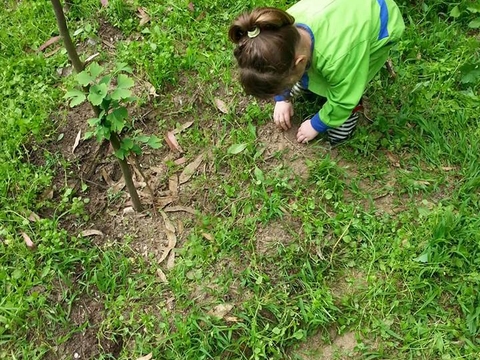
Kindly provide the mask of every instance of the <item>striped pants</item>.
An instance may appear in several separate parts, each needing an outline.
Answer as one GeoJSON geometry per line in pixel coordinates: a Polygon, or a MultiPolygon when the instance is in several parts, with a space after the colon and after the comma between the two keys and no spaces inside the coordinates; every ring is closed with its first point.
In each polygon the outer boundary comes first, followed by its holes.
{"type": "MultiPolygon", "coordinates": [[[[351,115],[341,126],[334,128],[330,128],[327,130],[327,134],[330,144],[334,145],[339,144],[344,141],[348,139],[353,133],[356,127],[359,117],[359,113],[363,111],[362,101],[355,107],[351,115]]],[[[317,95],[302,87],[300,82],[297,82],[292,88],[290,92],[291,97],[293,98],[301,96],[317,95]]]]}

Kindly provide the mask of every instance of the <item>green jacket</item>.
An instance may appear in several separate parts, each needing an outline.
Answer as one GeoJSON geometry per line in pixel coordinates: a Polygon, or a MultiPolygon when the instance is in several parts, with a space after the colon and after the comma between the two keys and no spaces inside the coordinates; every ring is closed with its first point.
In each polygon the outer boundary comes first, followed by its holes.
{"type": "Polygon", "coordinates": [[[286,11],[294,16],[297,26],[302,27],[309,31],[312,38],[312,54],[310,66],[301,80],[302,86],[319,95],[326,97],[327,101],[320,111],[312,120],[313,127],[318,131],[324,131],[330,127],[338,127],[344,123],[358,104],[368,83],[382,67],[387,59],[388,51],[392,44],[399,40],[404,30],[404,24],[400,11],[393,0],[301,0],[286,11]]]}

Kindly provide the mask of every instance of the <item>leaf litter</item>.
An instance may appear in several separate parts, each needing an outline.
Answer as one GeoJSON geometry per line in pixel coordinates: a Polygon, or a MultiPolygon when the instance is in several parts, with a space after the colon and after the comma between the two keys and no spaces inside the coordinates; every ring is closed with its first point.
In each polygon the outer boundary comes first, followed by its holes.
{"type": "Polygon", "coordinates": [[[179,184],[183,184],[190,180],[190,179],[196,171],[202,162],[204,158],[205,153],[201,153],[195,160],[186,166],[182,172],[179,177],[179,184]]]}
{"type": "MultiPolygon", "coordinates": [[[[176,234],[176,230],[174,226],[164,211],[160,211],[161,214],[163,218],[165,224],[165,228],[168,242],[167,246],[164,250],[163,253],[158,260],[159,264],[163,262],[170,254],[170,252],[172,252],[174,258],[174,252],[172,251],[175,247],[177,242],[176,234]]],[[[167,260],[167,269],[168,267],[168,263],[173,264],[174,259],[169,258],[169,260],[167,260]]]]}

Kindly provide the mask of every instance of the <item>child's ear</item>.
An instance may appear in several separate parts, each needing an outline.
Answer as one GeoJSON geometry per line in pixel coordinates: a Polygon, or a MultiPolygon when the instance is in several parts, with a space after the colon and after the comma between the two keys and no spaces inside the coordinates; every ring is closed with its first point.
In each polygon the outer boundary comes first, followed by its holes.
{"type": "Polygon", "coordinates": [[[307,61],[307,57],[304,55],[298,55],[295,60],[295,66],[297,66],[301,64],[302,62],[307,61]]]}

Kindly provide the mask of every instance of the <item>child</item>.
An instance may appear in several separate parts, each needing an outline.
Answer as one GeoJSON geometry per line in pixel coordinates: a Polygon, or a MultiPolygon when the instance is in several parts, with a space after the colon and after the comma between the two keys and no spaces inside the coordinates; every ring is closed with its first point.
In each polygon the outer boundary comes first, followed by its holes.
{"type": "Polygon", "coordinates": [[[317,114],[302,123],[297,134],[297,142],[306,143],[314,138],[320,133],[327,133],[329,140],[332,144],[338,143],[348,138],[356,126],[360,101],[367,84],[386,62],[389,50],[402,34],[404,29],[404,23],[400,12],[393,0],[301,0],[286,11],[274,8],[259,8],[239,16],[232,24],[229,30],[229,39],[237,45],[234,51],[240,70],[240,79],[245,92],[259,98],[274,98],[276,103],[273,116],[275,124],[280,128],[286,130],[290,128],[293,109],[291,98],[306,91],[326,98],[326,102],[317,114]]]}

